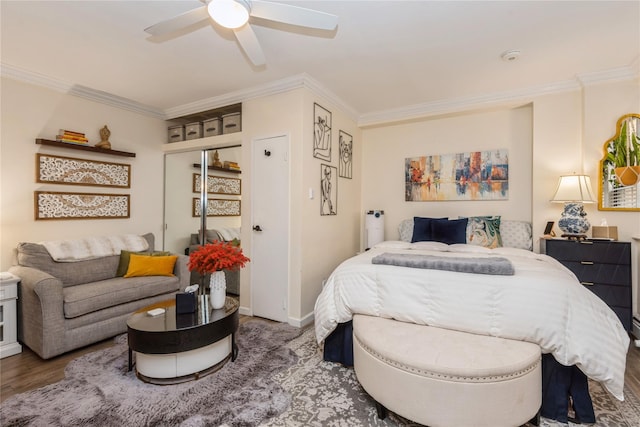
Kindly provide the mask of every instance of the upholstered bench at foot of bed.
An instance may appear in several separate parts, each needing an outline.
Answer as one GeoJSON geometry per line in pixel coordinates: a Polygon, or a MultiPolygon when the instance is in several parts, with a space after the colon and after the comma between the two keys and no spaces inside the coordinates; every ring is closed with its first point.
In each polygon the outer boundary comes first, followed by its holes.
{"type": "Polygon", "coordinates": [[[365,390],[376,402],[379,416],[384,418],[387,408],[400,416],[431,427],[451,426],[460,427],[511,427],[523,425],[532,420],[537,424],[542,395],[541,352],[538,345],[530,343],[455,331],[370,316],[356,315],[353,320],[354,365],[356,376],[365,390]]]}

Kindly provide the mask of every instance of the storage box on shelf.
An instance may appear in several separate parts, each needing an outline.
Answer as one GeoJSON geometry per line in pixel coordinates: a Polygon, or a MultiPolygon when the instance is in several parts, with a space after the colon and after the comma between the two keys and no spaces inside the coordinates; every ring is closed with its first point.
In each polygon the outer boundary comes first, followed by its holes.
{"type": "Polygon", "coordinates": [[[204,137],[216,136],[221,134],[221,119],[218,117],[216,117],[211,119],[203,121],[203,133],[204,137]]]}
{"type": "Polygon", "coordinates": [[[175,126],[170,126],[168,129],[168,142],[170,143],[182,141],[184,140],[184,132],[185,130],[184,125],[173,125],[175,126]]]}
{"type": "Polygon", "coordinates": [[[189,140],[198,139],[203,137],[203,133],[202,132],[203,126],[201,122],[193,122],[195,123],[190,123],[185,125],[185,140],[189,140]]]}
{"type": "Polygon", "coordinates": [[[241,131],[241,116],[239,112],[235,113],[226,114],[222,116],[222,126],[224,134],[232,133],[241,131]]]}
{"type": "Polygon", "coordinates": [[[185,141],[231,133],[240,132],[242,128],[241,120],[242,114],[242,104],[236,104],[178,117],[168,120],[169,125],[168,130],[168,142],[174,142],[185,141]]]}

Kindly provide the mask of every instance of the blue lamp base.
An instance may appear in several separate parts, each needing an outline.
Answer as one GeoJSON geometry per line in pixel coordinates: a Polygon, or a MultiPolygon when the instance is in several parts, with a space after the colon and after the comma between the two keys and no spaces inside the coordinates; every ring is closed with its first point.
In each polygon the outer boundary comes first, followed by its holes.
{"type": "Polygon", "coordinates": [[[572,202],[567,202],[564,206],[564,210],[558,223],[559,228],[567,235],[582,235],[588,231],[591,226],[586,217],[587,216],[582,203],[572,202]]]}

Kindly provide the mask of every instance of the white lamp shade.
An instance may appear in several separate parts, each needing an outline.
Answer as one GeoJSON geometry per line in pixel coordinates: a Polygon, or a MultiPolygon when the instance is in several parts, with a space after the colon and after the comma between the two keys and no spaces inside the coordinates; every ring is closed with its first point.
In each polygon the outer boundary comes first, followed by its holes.
{"type": "Polygon", "coordinates": [[[586,175],[566,175],[560,177],[555,193],[551,201],[554,202],[570,202],[593,203],[595,202],[591,185],[590,177],[586,175]]]}

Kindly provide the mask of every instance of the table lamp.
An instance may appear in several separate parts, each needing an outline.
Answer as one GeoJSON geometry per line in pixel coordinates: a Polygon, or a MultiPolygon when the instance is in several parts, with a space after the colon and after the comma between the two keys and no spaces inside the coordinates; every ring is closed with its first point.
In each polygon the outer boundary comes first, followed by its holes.
{"type": "Polygon", "coordinates": [[[559,203],[564,203],[564,210],[558,223],[559,228],[564,232],[563,237],[585,237],[584,235],[589,229],[590,225],[586,217],[587,215],[584,209],[583,203],[595,203],[589,175],[574,175],[561,176],[558,183],[555,194],[551,201],[559,203]]]}

